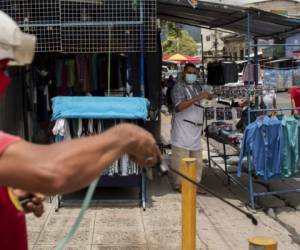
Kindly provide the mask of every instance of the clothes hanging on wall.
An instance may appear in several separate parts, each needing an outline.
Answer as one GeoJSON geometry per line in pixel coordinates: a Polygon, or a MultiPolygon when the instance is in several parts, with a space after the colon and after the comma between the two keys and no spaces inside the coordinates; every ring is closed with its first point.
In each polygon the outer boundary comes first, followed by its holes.
{"type": "MultiPolygon", "coordinates": [[[[108,65],[107,54],[100,54],[96,53],[92,54],[56,54],[58,53],[49,54],[37,53],[34,61],[31,65],[27,67],[24,78],[27,84],[28,100],[28,129],[30,131],[30,139],[38,131],[41,125],[45,127],[49,126],[50,121],[51,109],[50,100],[56,96],[83,96],[89,93],[94,96],[104,96],[107,87],[108,71],[108,65]]],[[[123,90],[125,94],[127,63],[127,55],[114,54],[113,57],[111,76],[112,82],[111,86],[118,90],[116,93],[123,96],[123,90]]],[[[133,82],[137,87],[140,79],[139,76],[133,82]]]]}

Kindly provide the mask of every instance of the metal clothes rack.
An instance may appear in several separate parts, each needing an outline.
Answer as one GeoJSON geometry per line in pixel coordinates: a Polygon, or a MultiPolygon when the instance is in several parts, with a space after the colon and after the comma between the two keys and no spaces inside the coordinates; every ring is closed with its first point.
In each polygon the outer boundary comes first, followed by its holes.
{"type": "MultiPolygon", "coordinates": [[[[257,38],[254,38],[254,42],[255,43],[251,44],[251,29],[250,31],[251,23],[251,16],[248,11],[246,21],[247,32],[246,36],[247,48],[247,59],[248,75],[248,79],[247,88],[250,89],[251,71],[251,60],[250,58],[251,48],[254,48],[254,85],[257,86],[258,84],[258,47],[262,46],[266,47],[267,46],[297,46],[299,44],[270,44],[266,45],[266,44],[262,45],[257,43],[257,38]]],[[[256,206],[255,201],[256,197],[261,197],[273,195],[277,195],[284,194],[292,192],[300,192],[300,188],[284,189],[268,192],[258,192],[254,190],[251,162],[250,154],[248,151],[247,158],[247,164],[248,186],[248,191],[252,208],[255,209],[256,206]]],[[[249,106],[248,107],[248,125],[250,122],[251,113],[263,112],[272,111],[285,111],[294,110],[300,108],[292,108],[270,109],[258,109],[258,98],[256,98],[255,103],[255,107],[254,109],[249,106]]],[[[248,90],[248,105],[250,104],[250,95],[248,90]]]]}
{"type": "MultiPolygon", "coordinates": [[[[148,103],[147,99],[134,97],[56,97],[58,100],[57,104],[53,106],[53,120],[55,121],[59,119],[85,119],[104,120],[112,120],[116,121],[116,119],[135,121],[142,120],[146,120],[148,113],[147,105],[148,103]],[[97,104],[93,103],[92,109],[87,109],[86,113],[81,111],[85,108],[80,108],[80,106],[84,107],[81,100],[86,98],[87,101],[93,99],[97,101],[97,104]],[[112,101],[107,105],[111,107],[111,110],[107,109],[105,102],[109,103],[109,99],[116,100],[116,102],[121,99],[121,102],[117,103],[113,106],[111,106],[112,101]],[[134,101],[132,105],[126,108],[126,102],[130,99],[134,101]],[[98,111],[99,107],[101,107],[101,100],[104,105],[103,109],[98,111]],[[103,113],[106,108],[107,114],[103,113]],[[111,119],[109,118],[109,114],[112,114],[111,119]],[[119,109],[120,114],[117,113],[119,109]],[[128,115],[124,114],[125,111],[128,115]],[[70,101],[67,100],[73,99],[70,101]],[[122,102],[122,100],[126,101],[122,102]]],[[[96,201],[109,201],[110,204],[121,204],[125,202],[129,202],[138,201],[145,211],[146,207],[146,174],[143,168],[137,174],[119,175],[116,174],[112,175],[102,175],[98,183],[98,187],[139,188],[139,195],[138,199],[108,199],[102,200],[97,199],[96,201]]],[[[58,211],[63,202],[68,203],[78,202],[78,199],[74,200],[71,199],[63,200],[63,196],[58,194],[54,197],[55,205],[55,211],[58,211]]],[[[62,137],[59,134],[55,136],[55,141],[58,142],[62,141],[62,137]]]]}

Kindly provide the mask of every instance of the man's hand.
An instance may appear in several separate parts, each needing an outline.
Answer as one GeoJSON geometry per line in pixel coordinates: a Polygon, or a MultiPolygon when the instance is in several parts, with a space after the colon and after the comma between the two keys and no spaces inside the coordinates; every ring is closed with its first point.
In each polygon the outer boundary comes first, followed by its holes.
{"type": "Polygon", "coordinates": [[[205,91],[203,92],[197,96],[199,102],[200,101],[204,99],[211,100],[213,98],[212,94],[208,93],[210,92],[205,91]]]}
{"type": "Polygon", "coordinates": [[[23,207],[26,214],[27,213],[32,213],[37,217],[41,217],[44,212],[44,211],[43,201],[45,200],[45,196],[41,194],[35,194],[29,193],[20,189],[13,189],[13,193],[17,196],[19,200],[25,199],[28,197],[32,196],[31,201],[30,201],[23,207]]]}
{"type": "Polygon", "coordinates": [[[141,166],[150,167],[161,161],[162,158],[161,153],[157,145],[155,140],[151,134],[145,130],[137,126],[128,124],[123,124],[119,126],[123,134],[127,134],[128,138],[131,142],[129,144],[126,151],[132,159],[136,162],[141,166]]]}

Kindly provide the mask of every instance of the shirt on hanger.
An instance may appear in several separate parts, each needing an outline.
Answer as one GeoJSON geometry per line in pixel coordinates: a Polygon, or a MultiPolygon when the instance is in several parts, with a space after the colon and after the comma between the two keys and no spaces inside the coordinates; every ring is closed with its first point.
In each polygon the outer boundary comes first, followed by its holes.
{"type": "Polygon", "coordinates": [[[275,176],[281,176],[281,165],[283,140],[282,131],[282,126],[281,121],[275,118],[270,118],[267,116],[262,117],[258,117],[255,122],[248,125],[245,131],[240,153],[240,158],[238,166],[238,176],[241,176],[243,158],[249,153],[252,157],[253,162],[256,175],[261,177],[266,180],[271,178],[275,176]]]}
{"type": "Polygon", "coordinates": [[[297,171],[298,165],[299,154],[298,135],[298,120],[297,120],[292,116],[288,117],[284,116],[282,120],[283,138],[284,138],[283,142],[282,157],[281,168],[281,172],[282,176],[286,177],[290,177],[291,176],[297,171]]]}

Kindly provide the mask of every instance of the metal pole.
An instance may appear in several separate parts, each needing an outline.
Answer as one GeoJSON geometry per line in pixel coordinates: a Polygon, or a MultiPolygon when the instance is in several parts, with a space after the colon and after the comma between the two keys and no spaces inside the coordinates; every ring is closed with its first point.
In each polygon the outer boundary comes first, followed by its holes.
{"type": "Polygon", "coordinates": [[[22,111],[24,124],[24,137],[28,142],[30,138],[29,137],[29,130],[28,119],[28,115],[27,110],[28,112],[27,97],[27,91],[26,76],[25,78],[26,72],[26,68],[21,68],[23,69],[19,69],[23,79],[21,80],[22,82],[22,99],[23,107],[22,111]]]}
{"type": "Polygon", "coordinates": [[[209,168],[211,168],[211,161],[210,148],[209,141],[208,128],[207,109],[204,110],[205,114],[205,124],[206,136],[207,148],[208,158],[209,168]]]}
{"type": "Polygon", "coordinates": [[[145,59],[144,56],[144,26],[144,15],[143,10],[144,12],[143,0],[140,0],[140,18],[141,22],[140,29],[140,45],[141,49],[140,58],[140,93],[141,97],[145,97],[145,82],[144,78],[145,76],[144,71],[145,73],[145,67],[144,63],[145,59]]]}
{"type": "MultiPolygon", "coordinates": [[[[254,83],[256,88],[258,85],[259,78],[258,74],[259,74],[258,68],[259,64],[258,59],[258,47],[256,46],[254,48],[254,83]]],[[[255,95],[255,107],[257,108],[259,104],[259,100],[258,95],[255,95]]],[[[254,38],[254,44],[256,45],[257,43],[257,38],[254,38]]]]}
{"type": "MultiPolygon", "coordinates": [[[[182,250],[196,250],[196,186],[192,183],[185,179],[182,179],[182,186],[181,184],[182,190],[181,189],[182,196],[182,250]]],[[[195,181],[196,181],[196,158],[183,158],[182,161],[182,174],[195,181]]]]}
{"type": "Polygon", "coordinates": [[[204,56],[204,47],[203,40],[203,36],[201,33],[201,50],[202,66],[202,72],[203,84],[206,84],[205,78],[205,74],[204,63],[205,63],[204,56]]]}
{"type": "MultiPolygon", "coordinates": [[[[247,28],[247,57],[248,77],[247,87],[248,91],[248,122],[249,124],[251,122],[251,118],[250,114],[251,114],[250,110],[251,106],[250,99],[250,90],[251,70],[251,62],[250,58],[251,50],[250,52],[251,46],[251,42],[250,27],[251,17],[249,11],[247,14],[246,24],[247,28]]],[[[251,171],[251,161],[250,154],[248,151],[247,156],[247,166],[249,181],[249,188],[251,205],[254,210],[255,206],[253,191],[253,183],[251,171]]]]}

